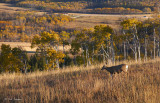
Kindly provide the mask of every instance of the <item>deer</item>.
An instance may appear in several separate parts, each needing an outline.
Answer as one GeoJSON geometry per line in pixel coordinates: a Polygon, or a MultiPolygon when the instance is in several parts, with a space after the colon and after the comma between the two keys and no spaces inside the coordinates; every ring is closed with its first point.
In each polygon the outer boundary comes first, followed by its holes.
{"type": "Polygon", "coordinates": [[[108,67],[104,65],[101,70],[107,70],[111,75],[112,77],[113,74],[118,73],[118,74],[122,72],[127,72],[128,70],[128,65],[126,64],[121,64],[119,65],[108,67]]]}

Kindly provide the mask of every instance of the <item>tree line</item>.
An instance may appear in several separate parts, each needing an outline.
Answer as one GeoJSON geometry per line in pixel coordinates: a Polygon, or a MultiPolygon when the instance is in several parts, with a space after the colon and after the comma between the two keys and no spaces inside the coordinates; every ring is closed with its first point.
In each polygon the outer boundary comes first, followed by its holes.
{"type": "Polygon", "coordinates": [[[33,8],[34,8],[51,12],[75,12],[92,13],[121,13],[122,10],[124,14],[132,13],[139,13],[143,12],[144,13],[159,12],[159,2],[156,0],[146,0],[148,1],[140,0],[56,0],[58,1],[54,0],[3,0],[0,2],[7,2],[15,4],[18,6],[33,8]],[[121,9],[118,8],[122,8],[127,9],[125,10],[121,9]],[[98,11],[94,11],[97,9],[99,9],[98,11]],[[126,12],[126,10],[127,10],[130,12],[126,12]],[[110,9],[114,9],[112,10],[110,10],[110,9]],[[108,8],[109,10],[108,12],[108,8]],[[118,11],[115,11],[116,10],[118,11]]]}
{"type": "Polygon", "coordinates": [[[113,3],[108,4],[105,2],[101,4],[95,4],[91,2],[84,1],[72,2],[52,2],[36,1],[25,1],[17,3],[18,6],[34,8],[51,12],[75,12],[92,13],[100,13],[102,14],[111,13],[109,14],[114,13],[118,14],[122,13],[126,14],[135,13],[150,13],[154,11],[157,11],[157,7],[155,5],[149,6],[145,6],[145,5],[140,8],[138,7],[141,5],[134,6],[136,7],[128,6],[127,3],[125,7],[125,5],[115,5],[115,1],[111,2],[113,3]]]}
{"type": "Polygon", "coordinates": [[[34,35],[31,43],[31,47],[37,47],[36,53],[29,57],[23,49],[19,48],[12,48],[8,45],[1,45],[0,64],[0,72],[17,72],[21,71],[26,73],[38,70],[42,71],[45,70],[51,70],[55,69],[64,68],[67,66],[77,65],[82,65],[87,66],[98,63],[113,63],[113,65],[116,61],[127,60],[132,60],[139,61],[143,60],[147,61],[149,59],[154,59],[160,56],[160,48],[159,44],[160,38],[159,31],[160,33],[160,21],[159,16],[147,20],[141,21],[135,18],[125,19],[121,21],[121,33],[116,32],[113,28],[107,25],[98,25],[90,29],[76,30],[72,32],[60,31],[62,32],[56,32],[52,30],[48,31],[44,31],[39,34],[34,35]],[[71,47],[70,50],[66,50],[65,45],[69,45],[71,47]],[[64,48],[60,51],[60,46],[64,48]]]}

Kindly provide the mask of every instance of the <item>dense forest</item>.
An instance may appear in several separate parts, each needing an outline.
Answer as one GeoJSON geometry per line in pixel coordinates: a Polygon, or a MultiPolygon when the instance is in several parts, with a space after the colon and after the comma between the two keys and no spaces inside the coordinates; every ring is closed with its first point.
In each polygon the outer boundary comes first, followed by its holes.
{"type": "Polygon", "coordinates": [[[131,13],[145,13],[158,12],[159,8],[159,1],[155,0],[146,0],[148,1],[140,0],[3,0],[0,2],[5,2],[15,4],[18,6],[34,8],[47,11],[54,12],[75,12],[92,13],[117,13],[122,13],[126,14],[131,13]]]}

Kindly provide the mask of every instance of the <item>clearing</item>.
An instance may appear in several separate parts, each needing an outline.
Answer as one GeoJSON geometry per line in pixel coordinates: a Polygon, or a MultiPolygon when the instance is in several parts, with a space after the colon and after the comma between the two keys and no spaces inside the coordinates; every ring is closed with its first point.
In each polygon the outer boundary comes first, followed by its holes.
{"type": "Polygon", "coordinates": [[[77,29],[88,28],[92,28],[97,25],[104,24],[110,25],[113,28],[118,30],[119,28],[120,30],[120,23],[123,19],[128,18],[138,18],[140,20],[144,20],[150,18],[151,18],[152,14],[145,14],[129,15],[118,15],[102,14],[89,14],[73,13],[67,13],[69,14],[64,14],[69,16],[76,19],[75,20],[75,21],[68,23],[64,26],[69,29],[79,28],[77,29]]]}
{"type": "Polygon", "coordinates": [[[6,12],[13,13],[18,11],[22,11],[31,10],[28,8],[16,7],[13,5],[5,3],[0,3],[0,12],[6,12]]]}

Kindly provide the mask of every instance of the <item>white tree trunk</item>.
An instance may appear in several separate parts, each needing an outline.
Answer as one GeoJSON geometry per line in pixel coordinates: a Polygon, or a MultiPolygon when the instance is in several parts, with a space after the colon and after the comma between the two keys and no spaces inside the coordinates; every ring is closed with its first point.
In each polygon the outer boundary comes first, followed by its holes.
{"type": "Polygon", "coordinates": [[[154,39],[154,60],[155,58],[155,54],[156,56],[155,51],[156,46],[155,42],[155,38],[156,40],[155,35],[155,28],[154,31],[154,35],[153,33],[154,39]]]}
{"type": "Polygon", "coordinates": [[[144,60],[147,61],[147,43],[146,36],[144,42],[145,40],[145,56],[144,60]]]}
{"type": "Polygon", "coordinates": [[[138,51],[139,59],[137,60],[141,61],[141,56],[140,47],[141,47],[139,42],[138,51]]]}
{"type": "MultiPolygon", "coordinates": [[[[56,66],[59,70],[59,59],[56,59],[56,66]]],[[[56,46],[56,52],[60,51],[59,50],[59,46],[56,46]]]]}
{"type": "Polygon", "coordinates": [[[137,63],[137,48],[135,43],[134,46],[135,44],[134,49],[135,60],[137,63]]]}
{"type": "MultiPolygon", "coordinates": [[[[65,64],[66,58],[64,58],[63,67],[64,68],[65,68],[65,64]]],[[[64,46],[65,46],[63,42],[63,52],[65,55],[65,50],[64,46]]]]}
{"type": "Polygon", "coordinates": [[[81,43],[81,47],[83,56],[84,67],[85,65],[85,61],[84,50],[82,45],[81,43]]]}
{"type": "Polygon", "coordinates": [[[113,39],[111,35],[111,44],[112,52],[111,50],[112,54],[112,63],[115,64],[115,52],[113,44],[113,39]]]}
{"type": "Polygon", "coordinates": [[[126,60],[126,46],[124,41],[124,60],[126,60]]]}
{"type": "Polygon", "coordinates": [[[160,52],[159,45],[159,40],[158,42],[158,54],[157,52],[158,58],[160,56],[160,52]]]}

